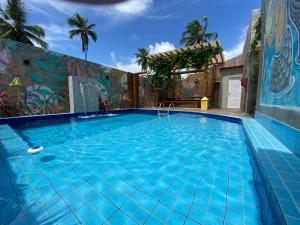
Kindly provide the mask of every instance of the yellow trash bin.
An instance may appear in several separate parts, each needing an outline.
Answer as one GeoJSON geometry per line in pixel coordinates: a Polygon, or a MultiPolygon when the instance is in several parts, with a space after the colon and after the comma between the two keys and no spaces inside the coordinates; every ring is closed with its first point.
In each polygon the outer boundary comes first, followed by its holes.
{"type": "Polygon", "coordinates": [[[201,110],[205,111],[208,110],[208,103],[209,99],[207,97],[203,97],[201,100],[201,110]]]}

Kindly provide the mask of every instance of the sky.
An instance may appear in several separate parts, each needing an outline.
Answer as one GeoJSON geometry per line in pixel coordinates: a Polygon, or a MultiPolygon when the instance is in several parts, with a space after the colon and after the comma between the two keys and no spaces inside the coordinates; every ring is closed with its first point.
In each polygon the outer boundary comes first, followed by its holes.
{"type": "MultiPolygon", "coordinates": [[[[113,67],[130,72],[136,72],[141,70],[135,62],[135,54],[138,48],[149,48],[151,53],[156,53],[182,47],[179,42],[182,33],[185,29],[186,24],[195,19],[201,20],[205,16],[210,18],[208,32],[218,32],[220,40],[224,49],[225,58],[229,59],[240,54],[242,51],[248,25],[250,21],[252,10],[261,7],[261,0],[128,0],[124,3],[108,6],[85,5],[72,3],[64,0],[24,0],[25,6],[28,13],[28,24],[41,26],[45,29],[46,35],[45,40],[48,42],[50,50],[80,58],[84,58],[81,48],[81,44],[79,38],[69,39],[67,31],[71,29],[67,24],[67,19],[71,17],[74,13],[78,13],[88,19],[89,23],[96,23],[95,31],[98,35],[98,39],[96,43],[90,42],[88,56],[88,60],[97,63],[113,67]]],[[[0,0],[1,7],[5,6],[6,0],[0,0]]]]}

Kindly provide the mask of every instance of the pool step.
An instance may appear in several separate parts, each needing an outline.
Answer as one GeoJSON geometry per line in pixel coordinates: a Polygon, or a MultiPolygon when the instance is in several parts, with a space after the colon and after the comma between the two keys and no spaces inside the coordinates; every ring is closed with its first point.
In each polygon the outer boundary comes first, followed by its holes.
{"type": "Polygon", "coordinates": [[[247,135],[251,142],[254,157],[256,161],[258,169],[265,183],[265,189],[271,204],[273,213],[275,213],[275,223],[284,225],[295,224],[300,224],[300,202],[299,198],[300,182],[299,183],[300,177],[299,171],[300,165],[300,159],[291,151],[277,139],[265,128],[256,120],[248,118],[243,118],[242,120],[247,135]]]}
{"type": "Polygon", "coordinates": [[[26,153],[28,148],[29,148],[29,144],[13,129],[8,125],[0,125],[0,153],[2,157],[6,157],[13,156],[20,154],[26,153]]]}

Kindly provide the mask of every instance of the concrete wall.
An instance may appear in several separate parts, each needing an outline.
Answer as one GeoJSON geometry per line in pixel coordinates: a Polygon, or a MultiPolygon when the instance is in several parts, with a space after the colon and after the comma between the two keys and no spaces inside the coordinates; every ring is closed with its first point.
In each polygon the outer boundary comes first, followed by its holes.
{"type": "Polygon", "coordinates": [[[70,110],[71,113],[93,112],[99,111],[99,102],[100,94],[96,87],[98,87],[98,81],[95,79],[83,77],[75,76],[68,76],[69,88],[70,110]]]}
{"type": "Polygon", "coordinates": [[[264,0],[262,10],[263,15],[262,19],[262,61],[261,78],[259,81],[259,95],[257,99],[258,104],[256,110],[293,127],[300,129],[300,40],[300,0],[264,0]]]}
{"type": "MultiPolygon", "coordinates": [[[[244,111],[250,114],[254,114],[256,106],[257,90],[257,82],[259,70],[259,60],[260,50],[258,50],[255,54],[250,55],[250,48],[253,41],[256,33],[255,28],[258,21],[261,15],[261,10],[259,9],[255,9],[254,11],[253,9],[251,16],[251,20],[247,33],[247,35],[243,51],[243,60],[244,67],[243,78],[248,78],[247,87],[243,87],[245,92],[245,95],[244,100],[245,104],[244,111]]],[[[259,45],[258,48],[259,49],[259,45]]]]}

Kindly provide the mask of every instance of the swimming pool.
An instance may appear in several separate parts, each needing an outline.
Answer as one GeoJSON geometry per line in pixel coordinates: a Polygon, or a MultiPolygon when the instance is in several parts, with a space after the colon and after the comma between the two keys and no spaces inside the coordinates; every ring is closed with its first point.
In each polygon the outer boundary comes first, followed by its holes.
{"type": "Polygon", "coordinates": [[[45,150],[38,154],[31,155],[23,151],[1,157],[1,175],[7,183],[1,185],[7,188],[5,199],[5,207],[1,207],[1,222],[17,224],[181,224],[261,224],[261,205],[255,189],[253,171],[251,166],[248,146],[241,125],[198,115],[178,114],[160,117],[156,115],[136,114],[126,114],[113,117],[85,119],[73,118],[55,119],[19,124],[13,127],[26,143],[35,146],[44,146],[45,150]]]}

